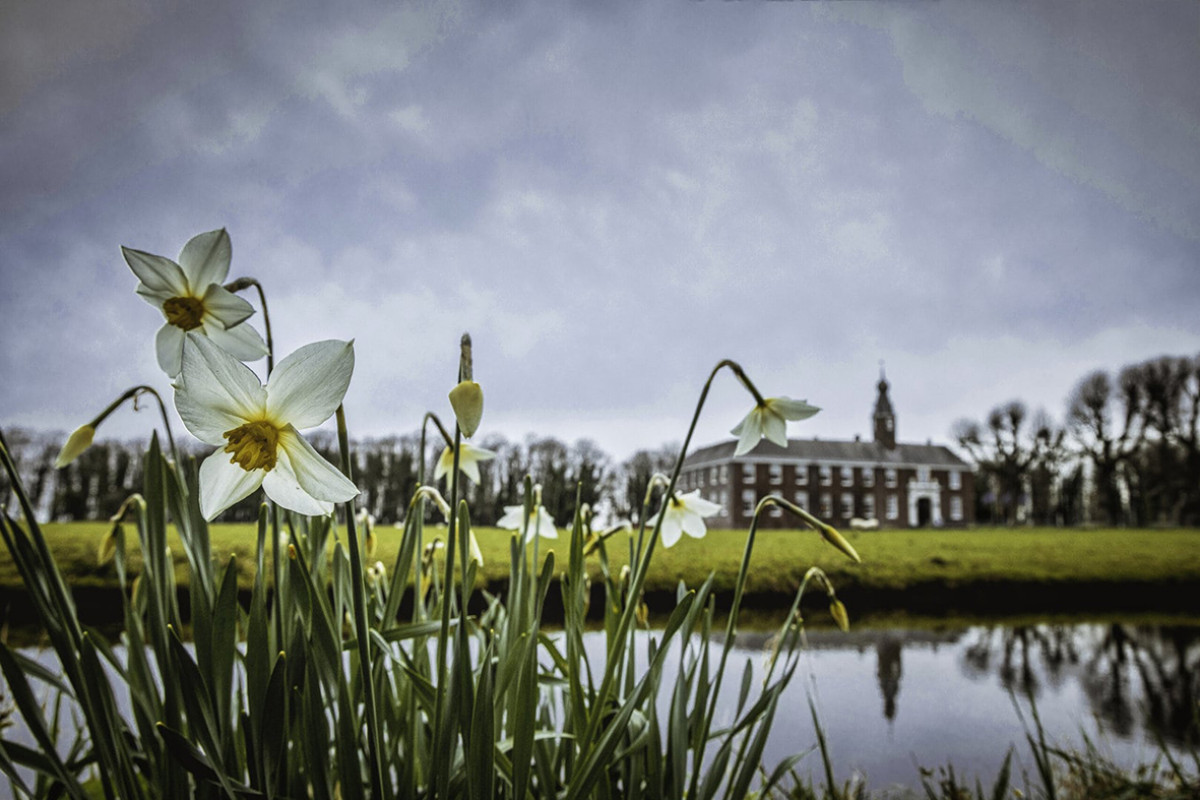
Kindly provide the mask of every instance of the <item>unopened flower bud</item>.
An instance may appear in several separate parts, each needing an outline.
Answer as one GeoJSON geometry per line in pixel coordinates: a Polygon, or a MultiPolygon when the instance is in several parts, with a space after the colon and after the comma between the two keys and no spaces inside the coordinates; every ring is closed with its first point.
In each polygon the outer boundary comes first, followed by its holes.
{"type": "Polygon", "coordinates": [[[95,427],[91,424],[85,424],[74,431],[63,446],[55,462],[55,469],[67,466],[75,460],[92,444],[95,433],[95,427]]]}
{"type": "Polygon", "coordinates": [[[463,380],[448,393],[450,401],[463,436],[470,438],[478,428],[481,420],[483,409],[483,393],[479,384],[470,380],[463,380]]]}

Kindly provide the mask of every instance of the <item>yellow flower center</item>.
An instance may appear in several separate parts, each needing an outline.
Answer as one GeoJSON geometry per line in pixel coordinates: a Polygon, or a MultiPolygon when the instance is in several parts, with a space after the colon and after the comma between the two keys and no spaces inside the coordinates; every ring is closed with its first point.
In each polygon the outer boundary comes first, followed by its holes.
{"type": "Polygon", "coordinates": [[[248,472],[257,469],[272,470],[276,463],[276,451],[279,430],[269,422],[259,420],[222,433],[229,443],[224,447],[224,452],[233,453],[229,463],[236,463],[248,472]]]}
{"type": "Polygon", "coordinates": [[[186,331],[199,327],[204,313],[203,303],[195,297],[174,297],[165,301],[163,305],[163,311],[169,323],[186,331]]]}

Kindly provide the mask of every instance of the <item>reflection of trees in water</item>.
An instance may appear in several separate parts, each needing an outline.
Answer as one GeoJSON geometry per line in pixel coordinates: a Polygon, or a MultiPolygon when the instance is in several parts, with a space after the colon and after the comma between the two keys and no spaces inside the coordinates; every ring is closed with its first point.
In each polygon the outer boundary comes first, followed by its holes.
{"type": "Polygon", "coordinates": [[[967,678],[977,679],[996,673],[1007,690],[1035,700],[1044,686],[1059,688],[1072,674],[1077,676],[1090,705],[1090,711],[1115,733],[1128,738],[1141,726],[1159,733],[1168,743],[1193,745],[1200,742],[1197,718],[1200,708],[1200,628],[1176,626],[1172,627],[1115,625],[1103,626],[1045,626],[984,628],[973,630],[962,652],[961,669],[967,678]]]}
{"type": "Polygon", "coordinates": [[[1136,712],[1141,711],[1141,723],[1171,743],[1193,745],[1200,741],[1196,724],[1197,704],[1200,693],[1200,631],[1188,627],[1126,626],[1113,625],[1108,628],[1093,656],[1086,665],[1084,687],[1099,714],[1123,735],[1131,734],[1136,712]],[[1131,699],[1131,683],[1136,679],[1140,691],[1140,704],[1131,699]]]}
{"type": "Polygon", "coordinates": [[[976,628],[964,651],[961,669],[967,677],[977,679],[991,674],[993,663],[1005,689],[1023,696],[1037,698],[1043,682],[1053,688],[1060,687],[1080,658],[1072,632],[1073,628],[1060,626],[976,628]]]}

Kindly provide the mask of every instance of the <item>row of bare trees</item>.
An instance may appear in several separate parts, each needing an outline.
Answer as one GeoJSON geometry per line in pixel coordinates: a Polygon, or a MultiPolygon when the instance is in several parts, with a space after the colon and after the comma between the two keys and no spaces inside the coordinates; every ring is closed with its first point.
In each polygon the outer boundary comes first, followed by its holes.
{"type": "Polygon", "coordinates": [[[1161,357],[1125,366],[1114,374],[1100,369],[1080,378],[1067,399],[1064,421],[1058,423],[1042,409],[1031,414],[1023,401],[1011,401],[994,408],[983,422],[959,419],[952,431],[953,440],[970,455],[977,468],[977,520],[996,523],[1075,524],[1090,522],[1112,525],[1200,525],[1200,355],[1193,357],[1161,357]]]}
{"type": "MultiPolygon", "coordinates": [[[[529,436],[521,443],[493,434],[476,443],[496,453],[493,459],[479,463],[480,482],[463,481],[460,491],[471,504],[472,518],[477,524],[493,524],[504,512],[504,506],[521,504],[526,473],[542,486],[542,503],[559,524],[569,524],[575,508],[577,486],[580,500],[615,517],[635,518],[652,473],[668,471],[677,449],[667,446],[651,451],[641,451],[619,464],[589,439],[568,444],[554,438],[529,436]]],[[[98,441],[70,466],[56,471],[53,463],[65,437],[15,428],[4,433],[21,471],[22,480],[42,520],[103,519],[115,512],[127,496],[141,488],[145,441],[98,441]]],[[[422,474],[418,434],[360,440],[352,444],[355,480],[362,491],[359,504],[383,524],[400,522],[421,479],[433,484],[435,464],[443,446],[440,440],[428,442],[422,474]]],[[[226,521],[253,521],[262,495],[257,493],[229,509],[221,518],[226,521]]],[[[309,437],[315,448],[334,463],[338,463],[336,436],[319,430],[309,437]]],[[[191,440],[178,442],[184,454],[203,458],[209,451],[191,440]]],[[[10,497],[10,489],[0,477],[0,501],[10,497]]]]}

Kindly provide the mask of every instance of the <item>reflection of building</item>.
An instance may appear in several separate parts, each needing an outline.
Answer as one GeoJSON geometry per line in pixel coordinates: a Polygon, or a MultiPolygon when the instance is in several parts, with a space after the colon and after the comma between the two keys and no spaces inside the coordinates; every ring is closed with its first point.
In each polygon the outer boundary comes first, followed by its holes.
{"type": "MultiPolygon", "coordinates": [[[[778,494],[835,525],[845,526],[852,518],[875,519],[887,527],[966,526],[974,522],[974,481],[970,466],[943,445],[897,443],[896,420],[888,394],[889,383],[881,376],[873,415],[874,441],[860,441],[790,440],[786,449],[764,440],[752,452],[735,458],[736,441],[729,441],[703,448],[688,456],[680,476],[679,488],[684,491],[699,490],[706,499],[720,504],[725,511],[710,524],[737,528],[749,525],[758,499],[770,493],[778,494]]],[[[777,507],[771,507],[760,521],[762,527],[795,527],[796,520],[777,507]]]]}
{"type": "Polygon", "coordinates": [[[902,671],[902,641],[896,636],[885,634],[876,643],[877,665],[877,677],[884,702],[884,716],[890,722],[894,721],[897,710],[897,702],[902,671]]]}

